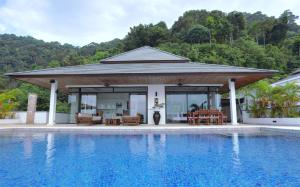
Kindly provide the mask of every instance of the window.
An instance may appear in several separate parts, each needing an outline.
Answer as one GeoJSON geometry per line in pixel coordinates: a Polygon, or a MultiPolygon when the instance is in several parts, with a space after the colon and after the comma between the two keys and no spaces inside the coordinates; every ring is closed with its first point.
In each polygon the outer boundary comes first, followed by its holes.
{"type": "Polygon", "coordinates": [[[94,94],[84,94],[82,95],[81,96],[81,113],[94,114],[96,114],[96,106],[97,102],[96,95],[94,94]]]}

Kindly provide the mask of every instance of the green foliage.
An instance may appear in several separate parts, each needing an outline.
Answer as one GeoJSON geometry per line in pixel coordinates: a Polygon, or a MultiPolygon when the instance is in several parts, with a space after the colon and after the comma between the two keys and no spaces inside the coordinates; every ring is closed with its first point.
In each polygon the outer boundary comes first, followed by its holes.
{"type": "Polygon", "coordinates": [[[21,94],[22,94],[21,90],[17,89],[13,89],[4,92],[0,94],[0,119],[11,118],[13,118],[13,112],[19,105],[18,99],[21,94]]]}
{"type": "Polygon", "coordinates": [[[108,57],[109,55],[110,54],[106,51],[96,51],[95,55],[92,56],[88,58],[89,63],[99,63],[100,61],[101,60],[108,57]]]}
{"type": "Polygon", "coordinates": [[[300,116],[299,112],[296,107],[298,102],[300,102],[300,86],[295,83],[289,83],[282,86],[271,86],[269,82],[265,81],[260,81],[256,83],[243,90],[244,94],[245,95],[251,98],[252,102],[250,106],[250,111],[254,118],[255,117],[295,117],[300,116]]]}
{"type": "MultiPolygon", "coordinates": [[[[29,93],[33,93],[37,94],[37,106],[36,110],[39,111],[48,111],[49,109],[49,103],[50,93],[48,89],[40,88],[40,87],[29,84],[23,83],[19,88],[22,94],[19,95],[18,100],[19,104],[20,104],[17,109],[22,111],[26,111],[27,109],[28,95],[29,93]]],[[[57,108],[57,112],[68,112],[68,109],[67,96],[61,93],[58,94],[57,108]]]]}
{"type": "Polygon", "coordinates": [[[210,38],[210,33],[209,29],[201,25],[195,25],[188,31],[185,37],[185,41],[189,43],[202,43],[209,42],[210,38]]]}
{"type": "Polygon", "coordinates": [[[124,41],[125,50],[128,50],[147,45],[152,46],[156,46],[161,43],[167,41],[169,38],[169,32],[165,23],[161,22],[155,25],[151,24],[147,25],[143,25],[141,24],[132,28],[130,28],[130,31],[125,38],[124,41]]]}
{"type": "Polygon", "coordinates": [[[289,59],[287,54],[282,50],[276,46],[269,45],[265,48],[258,45],[253,41],[245,39],[240,39],[233,44],[233,47],[228,44],[214,44],[211,46],[208,44],[198,44],[176,43],[170,43],[160,44],[159,48],[176,54],[185,56],[189,58],[194,61],[206,63],[222,64],[251,67],[257,68],[274,69],[278,69],[284,71],[289,59]]]}
{"type": "Polygon", "coordinates": [[[49,62],[48,67],[50,68],[54,68],[62,66],[61,65],[61,63],[57,60],[53,60],[49,62]]]}
{"type": "Polygon", "coordinates": [[[241,35],[242,37],[242,32],[246,27],[246,21],[244,16],[243,13],[234,11],[234,12],[229,13],[227,16],[227,18],[232,25],[233,29],[232,31],[232,35],[233,39],[238,39],[241,35]]]}

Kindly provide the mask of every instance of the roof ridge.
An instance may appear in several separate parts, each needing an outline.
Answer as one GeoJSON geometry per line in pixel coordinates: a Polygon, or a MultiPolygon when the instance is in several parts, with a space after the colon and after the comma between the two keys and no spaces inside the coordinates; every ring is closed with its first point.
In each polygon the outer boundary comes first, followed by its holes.
{"type": "MultiPolygon", "coordinates": [[[[125,55],[132,52],[143,49],[144,48],[151,49],[159,52],[162,53],[172,56],[179,58],[183,60],[189,61],[191,60],[187,58],[182,56],[178,55],[165,51],[162,50],[158,48],[149,46],[147,45],[144,46],[130,50],[116,55],[100,60],[100,62],[106,62],[111,59],[114,58],[121,57],[119,56],[125,55]]],[[[140,60],[143,61],[145,60],[140,60]]]]}
{"type": "Polygon", "coordinates": [[[118,57],[122,55],[126,54],[130,52],[135,51],[139,49],[148,47],[150,46],[143,46],[138,48],[137,48],[127,51],[114,55],[101,60],[99,61],[101,62],[106,61],[112,58],[118,57]]]}
{"type": "Polygon", "coordinates": [[[174,54],[170,52],[162,50],[158,48],[147,46],[144,47],[149,47],[150,48],[158,51],[161,52],[174,56],[181,58],[184,60],[186,60],[190,61],[190,59],[179,55],[174,54]]]}

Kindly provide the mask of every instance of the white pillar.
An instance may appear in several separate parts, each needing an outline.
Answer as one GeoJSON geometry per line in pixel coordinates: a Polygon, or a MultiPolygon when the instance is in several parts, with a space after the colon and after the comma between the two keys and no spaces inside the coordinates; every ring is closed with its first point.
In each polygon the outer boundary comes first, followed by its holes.
{"type": "Polygon", "coordinates": [[[159,124],[162,125],[166,124],[165,114],[166,114],[165,95],[165,85],[148,85],[148,124],[154,124],[153,118],[153,114],[155,110],[159,111],[161,116],[161,118],[159,124]],[[153,109],[155,98],[157,98],[159,104],[164,103],[164,105],[162,108],[153,110],[155,109],[153,109]]]}
{"type": "Polygon", "coordinates": [[[237,122],[237,118],[236,101],[235,84],[235,80],[233,79],[229,79],[228,82],[229,88],[230,104],[230,109],[231,119],[231,123],[232,125],[236,125],[238,124],[237,122]]]}
{"type": "Polygon", "coordinates": [[[51,85],[50,96],[49,115],[48,120],[48,125],[54,125],[55,123],[56,108],[57,92],[57,82],[56,80],[52,80],[50,81],[51,85]]]}

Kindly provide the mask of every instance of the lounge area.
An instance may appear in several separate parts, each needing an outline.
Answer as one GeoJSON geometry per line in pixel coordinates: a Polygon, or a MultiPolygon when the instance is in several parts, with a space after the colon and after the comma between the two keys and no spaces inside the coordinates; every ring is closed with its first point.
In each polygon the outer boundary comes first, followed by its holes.
{"type": "Polygon", "coordinates": [[[121,116],[108,118],[104,119],[103,117],[103,113],[98,113],[94,115],[92,114],[81,113],[77,113],[76,116],[76,124],[79,125],[85,125],[89,126],[94,125],[100,125],[104,123],[107,126],[117,126],[121,125],[128,126],[135,126],[139,125],[143,123],[143,115],[138,113],[136,116],[121,116]]]}

